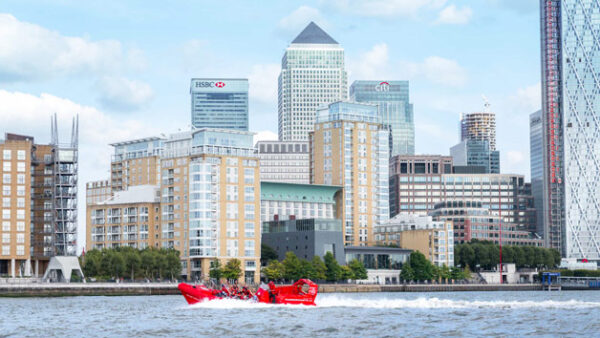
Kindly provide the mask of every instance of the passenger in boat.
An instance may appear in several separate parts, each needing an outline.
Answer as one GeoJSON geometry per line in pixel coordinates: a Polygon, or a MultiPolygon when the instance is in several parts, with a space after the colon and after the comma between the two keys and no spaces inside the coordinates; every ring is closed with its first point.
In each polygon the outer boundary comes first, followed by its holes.
{"type": "Polygon", "coordinates": [[[272,303],[276,303],[276,297],[277,291],[275,285],[273,281],[270,281],[268,285],[269,285],[269,293],[270,299],[272,303]]]}
{"type": "Polygon", "coordinates": [[[229,297],[231,296],[230,292],[226,286],[224,285],[226,284],[222,284],[222,286],[221,291],[224,297],[229,297]]]}
{"type": "Polygon", "coordinates": [[[243,299],[249,299],[253,297],[253,294],[245,285],[242,289],[242,295],[243,299]]]}

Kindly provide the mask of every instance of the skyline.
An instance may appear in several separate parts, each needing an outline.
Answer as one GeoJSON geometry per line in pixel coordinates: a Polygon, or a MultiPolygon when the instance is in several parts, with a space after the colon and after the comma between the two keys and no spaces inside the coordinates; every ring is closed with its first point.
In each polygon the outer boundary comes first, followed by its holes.
{"type": "MultiPolygon", "coordinates": [[[[259,10],[239,1],[229,11],[216,4],[179,3],[168,9],[153,7],[141,2],[125,4],[113,2],[100,6],[63,1],[58,4],[9,1],[0,6],[0,83],[1,115],[4,131],[34,135],[39,143],[50,142],[49,113],[56,112],[63,121],[79,112],[81,121],[80,196],[85,194],[84,182],[107,178],[111,150],[110,143],[168,133],[187,128],[190,123],[189,80],[194,77],[248,77],[250,84],[250,130],[275,137],[277,130],[277,78],[283,53],[297,34],[313,19],[345,49],[349,84],[356,80],[409,80],[415,120],[415,150],[417,154],[449,154],[449,146],[459,141],[459,114],[483,110],[482,94],[489,98],[492,111],[497,114],[498,148],[501,152],[502,172],[529,175],[529,114],[541,108],[538,2],[503,1],[465,2],[432,0],[416,2],[406,1],[387,2],[384,11],[380,1],[361,2],[361,14],[352,10],[341,1],[329,3],[314,1],[306,5],[273,2],[259,10]],[[228,13],[210,17],[208,13],[228,13]],[[360,27],[353,23],[361,18],[360,27]],[[400,36],[395,32],[411,32],[400,36]],[[204,23],[195,27],[195,21],[204,23]]],[[[66,123],[59,123],[59,134],[65,134],[66,123]]]]}

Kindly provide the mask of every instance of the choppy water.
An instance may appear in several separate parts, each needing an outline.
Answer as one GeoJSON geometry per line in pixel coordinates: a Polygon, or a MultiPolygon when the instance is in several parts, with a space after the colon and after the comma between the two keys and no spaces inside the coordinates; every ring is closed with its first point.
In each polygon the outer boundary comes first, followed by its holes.
{"type": "Polygon", "coordinates": [[[92,297],[0,299],[0,336],[29,336],[33,337],[66,336],[80,337],[145,336],[195,337],[202,336],[264,336],[303,337],[324,336],[328,337],[465,336],[575,336],[600,337],[600,291],[576,292],[474,292],[452,293],[388,293],[322,294],[317,297],[317,307],[257,304],[234,300],[221,300],[188,306],[182,296],[92,297]]]}

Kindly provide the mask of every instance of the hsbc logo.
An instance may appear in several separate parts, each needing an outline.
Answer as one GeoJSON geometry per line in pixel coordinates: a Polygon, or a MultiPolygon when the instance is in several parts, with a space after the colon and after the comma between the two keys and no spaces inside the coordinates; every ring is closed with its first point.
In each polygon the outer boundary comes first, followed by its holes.
{"type": "Polygon", "coordinates": [[[227,85],[223,82],[203,81],[196,81],[195,84],[195,88],[214,88],[212,87],[222,88],[226,86],[227,85]]]}
{"type": "Polygon", "coordinates": [[[388,92],[390,88],[390,84],[389,83],[384,81],[385,82],[380,82],[379,84],[375,86],[375,90],[379,92],[388,92]]]}

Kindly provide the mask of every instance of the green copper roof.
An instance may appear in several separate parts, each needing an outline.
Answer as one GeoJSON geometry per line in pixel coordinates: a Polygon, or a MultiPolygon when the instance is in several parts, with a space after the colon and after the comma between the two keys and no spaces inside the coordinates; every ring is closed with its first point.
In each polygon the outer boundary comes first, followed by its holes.
{"type": "Polygon", "coordinates": [[[292,202],[310,202],[333,203],[335,202],[334,197],[335,193],[343,188],[339,186],[300,184],[269,182],[261,182],[261,200],[291,201],[292,202]]]}

